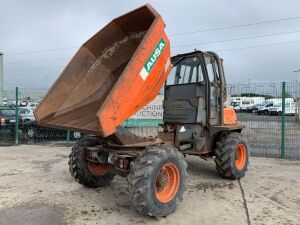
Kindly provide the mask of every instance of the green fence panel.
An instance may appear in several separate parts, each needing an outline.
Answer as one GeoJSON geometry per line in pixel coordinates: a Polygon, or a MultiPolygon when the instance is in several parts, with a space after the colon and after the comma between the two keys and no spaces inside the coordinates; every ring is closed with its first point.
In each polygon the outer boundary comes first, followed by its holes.
{"type": "Polygon", "coordinates": [[[66,144],[68,148],[70,145],[70,130],[67,130],[67,133],[66,144]]]}
{"type": "Polygon", "coordinates": [[[19,103],[19,89],[17,86],[15,90],[16,91],[15,96],[16,105],[15,110],[15,144],[17,145],[19,142],[19,105],[18,107],[19,103]]]}
{"type": "Polygon", "coordinates": [[[286,113],[285,109],[286,103],[286,83],[284,82],[282,82],[282,113],[281,120],[282,125],[281,134],[281,149],[280,156],[283,160],[285,157],[285,125],[286,121],[285,119],[286,113]]]}

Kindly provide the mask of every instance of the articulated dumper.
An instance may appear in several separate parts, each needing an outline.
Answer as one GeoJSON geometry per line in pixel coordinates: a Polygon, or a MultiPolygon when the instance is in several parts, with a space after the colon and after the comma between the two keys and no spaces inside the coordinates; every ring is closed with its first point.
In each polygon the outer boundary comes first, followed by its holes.
{"type": "Polygon", "coordinates": [[[204,159],[214,159],[216,170],[222,177],[229,179],[239,179],[245,175],[249,159],[249,153],[247,145],[241,137],[241,132],[244,126],[238,123],[234,109],[224,108],[227,93],[222,59],[214,52],[195,51],[170,57],[170,42],[164,30],[165,25],[160,15],[149,5],[145,5],[112,21],[81,46],[36,109],[35,114],[38,123],[45,126],[82,132],[86,134],[72,149],[69,160],[69,169],[72,176],[81,184],[87,187],[97,187],[108,185],[115,175],[126,177],[128,184],[128,193],[133,204],[140,213],[155,217],[164,216],[174,211],[178,201],[182,200],[187,177],[185,155],[199,156],[204,159]],[[158,133],[157,137],[139,137],[120,125],[127,119],[154,99],[164,85],[164,100],[163,131],[158,133]]]}

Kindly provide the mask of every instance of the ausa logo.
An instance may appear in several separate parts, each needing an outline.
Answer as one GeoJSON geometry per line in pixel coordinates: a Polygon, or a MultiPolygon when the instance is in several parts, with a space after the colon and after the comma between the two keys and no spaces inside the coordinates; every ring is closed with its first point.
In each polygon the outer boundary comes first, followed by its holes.
{"type": "Polygon", "coordinates": [[[146,79],[149,74],[160,56],[166,45],[166,44],[163,38],[160,39],[160,40],[153,51],[151,55],[148,59],[144,65],[144,66],[140,72],[140,76],[141,76],[143,80],[147,80],[146,79]]]}

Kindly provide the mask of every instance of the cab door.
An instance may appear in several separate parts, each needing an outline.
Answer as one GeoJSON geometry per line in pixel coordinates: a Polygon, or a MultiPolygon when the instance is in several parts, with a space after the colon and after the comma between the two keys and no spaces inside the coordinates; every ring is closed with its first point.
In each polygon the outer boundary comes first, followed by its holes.
{"type": "Polygon", "coordinates": [[[219,75],[216,61],[213,57],[208,54],[204,54],[204,59],[207,76],[208,82],[209,83],[208,88],[207,104],[209,110],[207,110],[210,125],[218,125],[220,108],[220,86],[219,75]]]}
{"type": "Polygon", "coordinates": [[[179,59],[173,58],[173,65],[172,70],[169,76],[165,86],[164,111],[164,123],[179,123],[183,124],[192,123],[200,123],[204,125],[206,122],[206,111],[205,104],[201,104],[206,101],[204,101],[206,93],[201,64],[201,59],[198,53],[179,58],[180,62],[176,63],[179,59]],[[201,106],[199,112],[199,103],[201,106]]]}

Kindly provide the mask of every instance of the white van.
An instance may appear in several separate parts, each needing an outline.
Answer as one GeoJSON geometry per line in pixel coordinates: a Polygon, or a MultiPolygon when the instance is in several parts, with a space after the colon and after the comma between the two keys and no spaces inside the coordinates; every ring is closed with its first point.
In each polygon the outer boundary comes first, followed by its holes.
{"type": "MultiPolygon", "coordinates": [[[[287,102],[286,100],[285,107],[285,115],[295,115],[296,113],[296,102],[288,100],[287,102]]],[[[274,105],[275,106],[269,108],[269,111],[270,115],[282,115],[282,103],[281,103],[274,105]]]]}
{"type": "Polygon", "coordinates": [[[263,97],[231,97],[230,100],[230,107],[235,109],[237,111],[243,111],[243,112],[247,111],[255,105],[259,104],[265,101],[265,98],[263,97]]]}
{"type": "Polygon", "coordinates": [[[299,99],[296,104],[296,117],[300,122],[300,99],[299,99]]]}
{"type": "MultiPolygon", "coordinates": [[[[272,98],[274,99],[269,99],[266,101],[266,105],[263,106],[258,109],[257,114],[259,115],[263,114],[264,115],[269,115],[272,108],[273,112],[275,110],[274,108],[281,108],[282,98],[272,98]]],[[[294,99],[292,98],[286,98],[285,100],[286,104],[289,103],[293,103],[294,101],[294,99]]],[[[277,110],[280,111],[279,109],[277,110]]],[[[282,113],[282,110],[281,111],[282,113]]]]}

